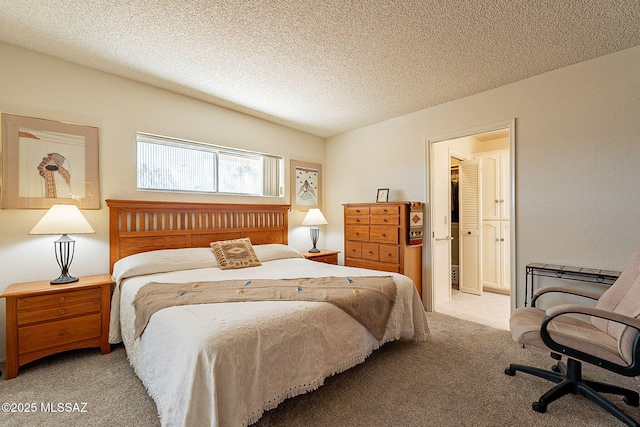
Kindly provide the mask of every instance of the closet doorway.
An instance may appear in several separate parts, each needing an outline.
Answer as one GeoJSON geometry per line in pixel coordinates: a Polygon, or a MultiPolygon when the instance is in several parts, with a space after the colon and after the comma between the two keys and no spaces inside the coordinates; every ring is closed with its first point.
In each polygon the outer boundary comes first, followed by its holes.
{"type": "MultiPolygon", "coordinates": [[[[507,303],[506,316],[515,305],[515,212],[514,205],[515,149],[514,120],[428,140],[429,194],[430,217],[428,234],[431,238],[426,263],[429,271],[423,296],[427,310],[434,311],[451,301],[453,294],[459,291],[479,296],[485,291],[511,296],[498,299],[507,303]],[[492,179],[482,179],[484,174],[496,174],[492,179]],[[500,172],[505,173],[505,179],[501,179],[500,172]],[[464,166],[468,172],[461,171],[464,166]]],[[[478,309],[482,309],[481,299],[477,299],[478,309]]]]}

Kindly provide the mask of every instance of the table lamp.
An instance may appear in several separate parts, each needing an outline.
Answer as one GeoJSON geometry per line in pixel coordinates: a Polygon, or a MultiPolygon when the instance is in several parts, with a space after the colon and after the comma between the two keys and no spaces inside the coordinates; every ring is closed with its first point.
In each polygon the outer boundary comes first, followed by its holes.
{"type": "Polygon", "coordinates": [[[313,248],[308,251],[315,254],[321,251],[316,247],[319,236],[319,230],[317,225],[324,225],[328,224],[328,223],[319,208],[311,208],[306,215],[302,222],[302,225],[310,225],[312,226],[310,230],[311,239],[313,244],[313,248]]]}
{"type": "Polygon", "coordinates": [[[64,284],[78,281],[79,279],[69,274],[69,267],[72,261],[74,255],[75,241],[68,236],[68,234],[91,234],[95,232],[76,205],[60,204],[54,204],[29,233],[29,235],[62,235],[54,244],[57,262],[61,269],[61,274],[58,278],[51,281],[50,284],[64,284]]]}

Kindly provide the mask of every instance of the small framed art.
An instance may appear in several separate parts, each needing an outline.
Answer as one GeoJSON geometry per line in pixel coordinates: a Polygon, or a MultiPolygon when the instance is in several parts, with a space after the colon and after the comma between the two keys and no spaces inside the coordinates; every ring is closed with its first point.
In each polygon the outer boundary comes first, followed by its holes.
{"type": "Polygon", "coordinates": [[[321,208],[322,178],[322,168],[321,164],[309,163],[296,160],[291,160],[290,164],[291,182],[291,209],[299,211],[307,211],[311,208],[321,208]]]}
{"type": "Polygon", "coordinates": [[[98,161],[98,128],[49,120],[1,113],[2,157],[3,166],[2,175],[2,208],[23,209],[49,209],[54,203],[75,204],[82,209],[100,209],[100,201],[98,161]]]}
{"type": "Polygon", "coordinates": [[[378,189],[377,191],[377,195],[376,202],[388,202],[389,190],[388,188],[384,188],[382,189],[378,189]]]}

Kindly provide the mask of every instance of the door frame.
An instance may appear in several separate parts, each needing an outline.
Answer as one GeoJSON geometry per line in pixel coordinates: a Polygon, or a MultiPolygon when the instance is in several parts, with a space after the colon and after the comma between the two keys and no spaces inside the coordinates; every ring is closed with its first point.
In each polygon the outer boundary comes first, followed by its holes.
{"type": "Polygon", "coordinates": [[[510,252],[510,294],[511,310],[515,309],[517,299],[516,290],[517,292],[516,281],[518,267],[516,261],[517,248],[516,233],[516,196],[515,192],[516,174],[516,122],[515,118],[509,120],[483,125],[472,128],[450,132],[426,138],[425,143],[426,147],[425,152],[425,177],[427,193],[424,198],[428,206],[429,221],[425,221],[425,236],[428,236],[428,243],[423,251],[423,262],[425,272],[423,282],[423,303],[427,311],[435,311],[435,294],[436,290],[434,285],[435,265],[433,246],[434,240],[432,235],[434,204],[431,196],[434,192],[434,185],[432,176],[434,156],[434,144],[450,140],[503,129],[509,129],[509,156],[510,178],[509,186],[510,200],[510,237],[511,241],[510,252]]]}

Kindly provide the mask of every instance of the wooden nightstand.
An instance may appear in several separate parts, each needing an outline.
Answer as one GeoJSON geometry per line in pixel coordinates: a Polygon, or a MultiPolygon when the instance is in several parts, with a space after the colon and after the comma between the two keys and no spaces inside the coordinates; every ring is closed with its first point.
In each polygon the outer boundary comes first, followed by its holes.
{"type": "Polygon", "coordinates": [[[338,263],[338,255],[339,251],[326,250],[322,250],[316,253],[306,252],[302,252],[302,255],[306,258],[314,261],[337,265],[338,263]]]}
{"type": "Polygon", "coordinates": [[[52,285],[47,281],[21,283],[8,286],[0,298],[6,298],[7,354],[6,379],[11,379],[17,376],[19,366],[40,358],[67,350],[92,347],[100,347],[103,354],[110,353],[110,345],[108,341],[111,286],[115,283],[109,274],[80,277],[78,282],[61,285],[52,285]]]}

